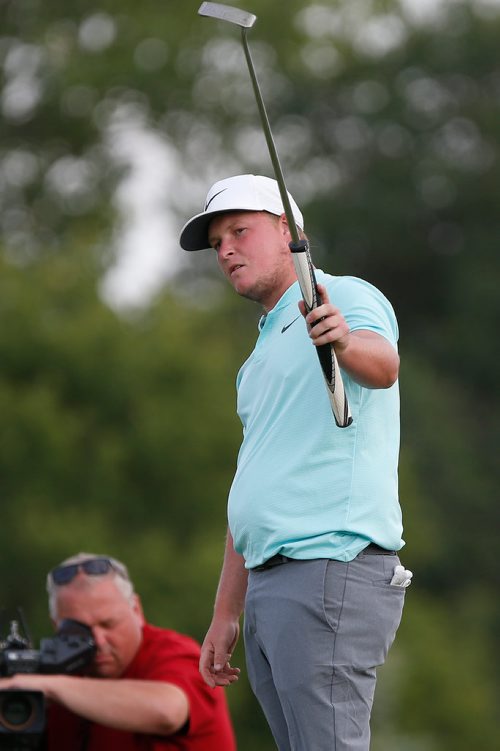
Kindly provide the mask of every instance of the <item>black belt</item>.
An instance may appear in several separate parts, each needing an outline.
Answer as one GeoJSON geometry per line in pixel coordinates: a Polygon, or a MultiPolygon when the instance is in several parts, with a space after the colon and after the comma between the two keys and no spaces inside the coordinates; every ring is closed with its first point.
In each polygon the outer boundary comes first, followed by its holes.
{"type": "MultiPolygon", "coordinates": [[[[297,560],[305,560],[303,559],[294,559],[280,554],[276,554],[262,564],[252,568],[251,571],[263,571],[276,566],[297,560]]],[[[360,554],[379,555],[396,555],[396,551],[388,550],[374,543],[371,543],[362,550],[360,554]]]]}
{"type": "Polygon", "coordinates": [[[383,555],[397,555],[396,551],[386,549],[374,543],[370,543],[367,547],[362,550],[360,554],[383,555]]]}

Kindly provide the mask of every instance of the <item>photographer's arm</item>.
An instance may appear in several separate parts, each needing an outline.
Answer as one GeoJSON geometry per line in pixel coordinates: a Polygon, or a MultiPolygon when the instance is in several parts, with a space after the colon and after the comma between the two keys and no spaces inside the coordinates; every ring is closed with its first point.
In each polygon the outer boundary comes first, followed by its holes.
{"type": "Polygon", "coordinates": [[[125,731],[159,735],[170,735],[180,730],[189,718],[189,702],[185,693],[175,685],[156,681],[99,679],[60,675],[23,674],[0,680],[0,689],[10,689],[14,688],[43,691],[47,699],[62,705],[77,715],[94,722],[125,731]]]}

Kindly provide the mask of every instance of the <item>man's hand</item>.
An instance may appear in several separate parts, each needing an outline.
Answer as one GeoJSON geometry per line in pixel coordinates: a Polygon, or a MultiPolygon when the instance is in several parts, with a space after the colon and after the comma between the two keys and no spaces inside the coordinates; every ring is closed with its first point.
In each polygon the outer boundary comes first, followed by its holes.
{"type": "Polygon", "coordinates": [[[387,338],[371,330],[357,330],[351,332],[340,310],[330,303],[326,288],[322,285],[317,285],[321,304],[307,314],[303,300],[299,302],[299,308],[306,321],[311,339],[315,346],[330,344],[334,346],[339,365],[357,383],[368,388],[388,388],[394,384],[398,377],[399,369],[399,357],[395,348],[387,338]]]}
{"type": "Polygon", "coordinates": [[[300,311],[305,318],[308,328],[309,334],[315,346],[319,346],[329,343],[335,343],[335,349],[338,354],[346,344],[347,338],[350,332],[349,327],[340,310],[333,305],[329,300],[326,288],[322,285],[318,285],[318,289],[320,305],[307,313],[304,302],[301,300],[299,304],[300,311]]]}
{"type": "Polygon", "coordinates": [[[239,622],[216,620],[214,618],[202,645],[199,667],[202,676],[207,684],[213,688],[217,686],[227,686],[238,680],[240,669],[231,667],[230,660],[239,636],[239,622]]]}

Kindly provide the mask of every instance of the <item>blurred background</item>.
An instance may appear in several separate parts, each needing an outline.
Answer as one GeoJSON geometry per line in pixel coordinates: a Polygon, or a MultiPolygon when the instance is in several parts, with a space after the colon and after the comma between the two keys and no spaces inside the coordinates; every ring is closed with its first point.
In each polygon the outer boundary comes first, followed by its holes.
{"type": "MultiPolygon", "coordinates": [[[[3,637],[17,605],[23,608],[35,645],[51,632],[44,591],[46,571],[64,557],[80,550],[109,553],[127,562],[151,621],[202,638],[210,618],[224,545],[226,499],[242,434],[235,411],[235,374],[254,343],[260,310],[225,287],[210,253],[185,254],[177,243],[184,220],[200,210],[210,183],[240,171],[273,175],[243,56],[238,28],[196,15],[200,2],[40,0],[0,0],[0,511],[0,603],[3,637]]],[[[303,211],[316,265],[336,274],[357,274],[378,286],[393,302],[400,324],[402,423],[400,487],[405,524],[403,563],[415,572],[398,638],[380,675],[373,716],[373,751],[493,751],[500,748],[499,605],[498,591],[499,297],[500,0],[334,0],[327,2],[247,0],[233,3],[259,16],[249,40],[288,185],[303,211]]],[[[275,746],[244,675],[228,693],[241,751],[269,751],[275,746]]],[[[245,664],[241,645],[234,663],[245,664]]]]}

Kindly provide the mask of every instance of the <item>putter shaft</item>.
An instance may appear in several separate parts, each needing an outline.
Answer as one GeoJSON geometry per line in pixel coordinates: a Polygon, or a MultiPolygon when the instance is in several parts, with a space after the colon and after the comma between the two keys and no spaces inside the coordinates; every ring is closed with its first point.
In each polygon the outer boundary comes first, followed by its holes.
{"type": "MultiPolygon", "coordinates": [[[[295,222],[278,154],[246,37],[246,30],[254,25],[257,17],[240,9],[216,3],[202,2],[198,14],[229,22],[240,26],[244,52],[259,112],[262,125],[292,240],[289,245],[292,255],[303,299],[308,312],[319,305],[319,298],[314,269],[310,254],[308,240],[300,238],[299,231],[295,222]]],[[[316,348],[335,420],[338,427],[347,427],[353,422],[345,392],[341,374],[333,344],[325,344],[316,348]]]]}

